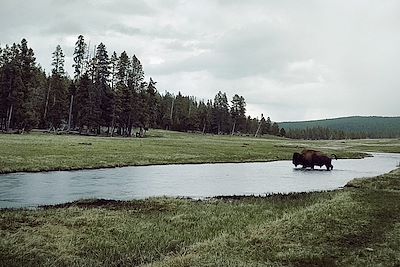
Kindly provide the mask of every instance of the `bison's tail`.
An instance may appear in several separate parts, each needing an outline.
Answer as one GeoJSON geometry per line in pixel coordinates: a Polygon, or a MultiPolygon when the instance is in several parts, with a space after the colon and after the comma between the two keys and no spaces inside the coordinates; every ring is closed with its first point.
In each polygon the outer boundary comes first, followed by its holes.
{"type": "Polygon", "coordinates": [[[337,160],[337,156],[334,154],[331,155],[336,159],[334,160],[337,160]]]}

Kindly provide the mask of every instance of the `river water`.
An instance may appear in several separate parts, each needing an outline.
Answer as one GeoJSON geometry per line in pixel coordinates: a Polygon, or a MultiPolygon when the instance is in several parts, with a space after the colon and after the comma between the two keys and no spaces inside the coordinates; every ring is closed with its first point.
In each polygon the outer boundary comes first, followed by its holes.
{"type": "Polygon", "coordinates": [[[33,173],[16,173],[0,175],[0,208],[33,207],[46,204],[57,204],[85,198],[100,198],[126,200],[133,199],[141,199],[156,196],[184,197],[201,198],[224,195],[259,195],[275,193],[304,192],[338,189],[354,178],[371,177],[388,172],[396,168],[400,161],[400,154],[377,153],[370,157],[363,159],[345,159],[333,160],[334,170],[328,171],[317,167],[315,171],[295,168],[290,161],[281,161],[262,163],[234,163],[212,164],[166,165],[125,167],[108,169],[69,171],[60,171],[33,173]]]}

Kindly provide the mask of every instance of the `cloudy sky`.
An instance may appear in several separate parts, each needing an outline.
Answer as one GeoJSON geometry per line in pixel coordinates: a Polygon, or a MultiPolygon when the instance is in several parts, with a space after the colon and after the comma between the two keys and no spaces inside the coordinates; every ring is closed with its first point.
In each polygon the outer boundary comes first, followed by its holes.
{"type": "Polygon", "coordinates": [[[257,117],[262,113],[275,121],[280,121],[329,118],[352,115],[376,115],[395,116],[400,114],[400,1],[394,0],[369,1],[363,0],[324,1],[272,0],[116,0],[0,0],[0,45],[11,44],[25,38],[36,53],[37,61],[49,72],[51,55],[57,44],[61,45],[66,55],[67,70],[72,74],[72,55],[77,36],[82,33],[91,46],[103,42],[109,51],[120,53],[125,50],[130,56],[134,54],[141,60],[147,77],[152,77],[157,83],[158,90],[197,96],[202,99],[213,98],[219,90],[226,92],[230,99],[236,93],[246,98],[248,114],[257,117]]]}

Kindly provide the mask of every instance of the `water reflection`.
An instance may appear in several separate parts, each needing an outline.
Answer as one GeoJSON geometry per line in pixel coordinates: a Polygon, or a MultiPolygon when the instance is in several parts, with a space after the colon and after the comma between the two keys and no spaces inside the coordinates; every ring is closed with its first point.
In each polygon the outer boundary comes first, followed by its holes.
{"type": "Polygon", "coordinates": [[[344,186],[349,180],[359,177],[371,177],[393,170],[400,160],[400,154],[391,154],[379,153],[370,158],[359,160],[341,160],[333,161],[334,171],[305,171],[294,167],[290,161],[281,161],[265,163],[217,164],[187,165],[175,165],[128,167],[109,169],[70,171],[62,171],[39,173],[20,173],[0,175],[0,208],[9,207],[26,207],[44,204],[55,204],[85,198],[132,199],[139,199],[154,196],[183,196],[197,198],[219,195],[239,195],[279,193],[330,190],[344,186]]]}

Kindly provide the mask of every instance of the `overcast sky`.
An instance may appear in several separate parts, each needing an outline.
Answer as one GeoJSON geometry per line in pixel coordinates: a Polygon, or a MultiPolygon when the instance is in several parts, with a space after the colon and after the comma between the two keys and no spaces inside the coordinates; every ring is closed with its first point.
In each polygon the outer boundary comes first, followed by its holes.
{"type": "Polygon", "coordinates": [[[50,72],[51,54],[59,43],[66,54],[66,68],[72,76],[72,55],[77,36],[81,33],[92,47],[102,41],[110,53],[115,50],[119,54],[125,50],[131,57],[134,53],[142,62],[147,78],[152,77],[157,82],[157,89],[161,92],[167,90],[174,93],[180,91],[185,95],[194,95],[201,99],[211,99],[220,90],[227,93],[229,101],[235,93],[243,96],[247,103],[247,113],[255,117],[262,113],[275,121],[319,119],[353,115],[372,115],[399,116],[400,110],[400,1],[334,0],[330,1],[266,0],[82,0],[0,0],[0,46],[26,39],[35,52],[38,63],[50,72]]]}

